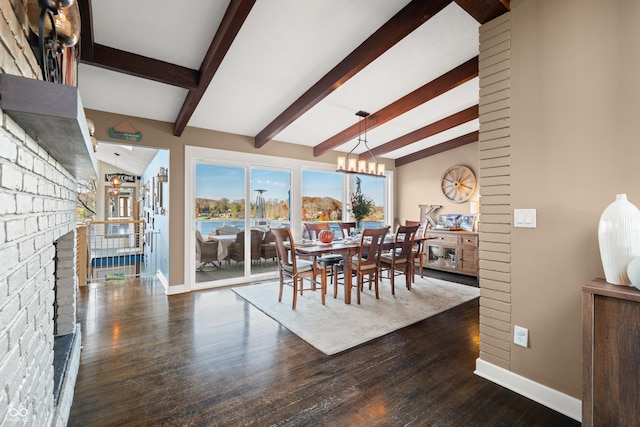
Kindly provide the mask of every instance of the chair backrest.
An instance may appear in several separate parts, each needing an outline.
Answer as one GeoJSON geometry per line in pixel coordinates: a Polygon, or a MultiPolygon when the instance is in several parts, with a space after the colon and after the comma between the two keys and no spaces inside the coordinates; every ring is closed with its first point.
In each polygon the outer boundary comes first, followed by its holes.
{"type": "Polygon", "coordinates": [[[365,228],[360,239],[360,246],[358,268],[359,268],[375,264],[376,265],[380,265],[380,256],[382,249],[382,244],[387,233],[390,227],[386,226],[387,227],[375,228],[365,228]]]}
{"type": "Polygon", "coordinates": [[[198,230],[196,230],[195,233],[196,233],[196,237],[197,243],[204,242],[204,240],[200,231],[198,230]]]}
{"type": "Polygon", "coordinates": [[[317,239],[319,234],[322,230],[330,230],[330,226],[329,223],[325,222],[307,222],[309,223],[305,223],[305,226],[310,239],[317,239]]]}
{"type": "Polygon", "coordinates": [[[394,241],[395,243],[393,253],[394,258],[402,258],[409,259],[411,252],[413,244],[414,239],[416,235],[419,225],[406,225],[404,226],[399,226],[396,233],[394,241]]]}
{"type": "Polygon", "coordinates": [[[263,237],[265,233],[259,229],[251,229],[251,260],[260,260],[260,244],[262,243],[263,237]]]}
{"type": "Polygon", "coordinates": [[[275,240],[276,255],[281,269],[286,266],[291,267],[295,269],[295,262],[291,262],[289,255],[289,251],[285,244],[289,240],[292,253],[295,253],[295,248],[291,232],[289,228],[278,228],[276,229],[271,229],[275,240]]]}
{"type": "Polygon", "coordinates": [[[351,236],[351,232],[356,229],[356,222],[340,222],[340,229],[342,233],[342,238],[346,238],[351,236]]]}
{"type": "Polygon", "coordinates": [[[406,219],[405,224],[406,226],[410,226],[417,225],[418,229],[416,233],[416,237],[420,237],[420,238],[424,237],[428,227],[428,222],[424,222],[407,220],[406,219]]]}

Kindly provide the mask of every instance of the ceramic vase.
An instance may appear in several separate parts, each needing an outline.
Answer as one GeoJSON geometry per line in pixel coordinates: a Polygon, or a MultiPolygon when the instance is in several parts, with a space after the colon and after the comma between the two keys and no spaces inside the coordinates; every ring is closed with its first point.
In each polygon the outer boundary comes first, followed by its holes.
{"type": "Polygon", "coordinates": [[[627,200],[626,194],[618,194],[615,201],[608,206],[603,212],[600,219],[598,229],[598,238],[601,257],[606,281],[612,284],[621,285],[626,285],[630,284],[627,272],[627,267],[632,259],[640,255],[640,210],[627,200]]]}

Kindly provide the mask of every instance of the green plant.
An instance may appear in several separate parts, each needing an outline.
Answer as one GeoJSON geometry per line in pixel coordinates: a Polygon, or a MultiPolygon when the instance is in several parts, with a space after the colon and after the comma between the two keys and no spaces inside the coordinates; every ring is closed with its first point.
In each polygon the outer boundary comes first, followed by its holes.
{"type": "Polygon", "coordinates": [[[351,199],[351,204],[349,210],[352,215],[358,224],[359,223],[374,210],[375,205],[373,200],[362,193],[361,188],[361,180],[358,176],[355,179],[355,187],[356,191],[352,194],[351,199]]]}

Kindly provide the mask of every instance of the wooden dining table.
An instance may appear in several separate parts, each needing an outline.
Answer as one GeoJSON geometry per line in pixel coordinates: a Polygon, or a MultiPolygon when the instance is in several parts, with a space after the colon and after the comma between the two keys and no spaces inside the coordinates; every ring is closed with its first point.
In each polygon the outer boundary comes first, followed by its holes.
{"type": "MultiPolygon", "coordinates": [[[[351,240],[335,240],[331,243],[327,244],[320,243],[316,241],[309,243],[295,243],[295,248],[297,253],[306,256],[321,256],[328,253],[334,253],[342,255],[344,260],[344,271],[345,285],[344,300],[345,304],[351,304],[352,273],[352,257],[359,253],[360,245],[360,238],[351,240]]],[[[393,248],[394,244],[395,234],[387,234],[383,243],[383,250],[387,250],[393,248]]],[[[413,241],[417,243],[421,241],[427,240],[427,237],[416,237],[413,241]]]]}

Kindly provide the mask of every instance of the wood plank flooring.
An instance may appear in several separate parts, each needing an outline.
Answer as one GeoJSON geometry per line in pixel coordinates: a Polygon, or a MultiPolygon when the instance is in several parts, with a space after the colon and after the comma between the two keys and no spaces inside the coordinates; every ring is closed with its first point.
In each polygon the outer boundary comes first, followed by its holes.
{"type": "Polygon", "coordinates": [[[334,356],[322,354],[239,297],[229,289],[202,291],[166,297],[161,285],[149,278],[134,281],[93,284],[79,290],[78,317],[82,327],[83,349],[69,426],[129,426],[152,425],[177,426],[562,426],[579,426],[577,422],[473,374],[479,344],[478,299],[471,301],[448,311],[334,356]]]}

